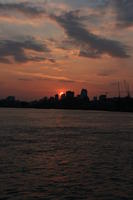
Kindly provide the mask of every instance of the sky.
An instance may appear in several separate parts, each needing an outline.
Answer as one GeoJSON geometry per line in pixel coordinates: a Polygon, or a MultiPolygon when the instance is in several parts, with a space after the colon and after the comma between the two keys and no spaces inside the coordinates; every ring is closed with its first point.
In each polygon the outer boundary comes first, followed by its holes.
{"type": "Polygon", "coordinates": [[[121,95],[126,95],[125,80],[130,86],[130,91],[133,96],[133,27],[133,0],[26,0],[0,0],[0,98],[13,95],[20,99],[37,99],[46,96],[51,96],[57,93],[64,92],[67,90],[74,90],[77,95],[82,88],[86,88],[90,97],[96,96],[107,93],[110,96],[118,95],[118,82],[120,82],[121,95]]]}

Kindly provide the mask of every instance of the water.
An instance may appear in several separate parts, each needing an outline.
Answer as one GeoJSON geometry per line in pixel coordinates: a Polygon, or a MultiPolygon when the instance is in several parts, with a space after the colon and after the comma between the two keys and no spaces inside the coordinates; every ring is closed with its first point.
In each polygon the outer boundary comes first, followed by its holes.
{"type": "Polygon", "coordinates": [[[0,109],[0,199],[3,200],[7,199],[12,200],[76,200],[80,199],[85,200],[133,200],[133,113],[117,113],[111,112],[81,111],[57,110],[43,110],[21,109],[0,109]]]}

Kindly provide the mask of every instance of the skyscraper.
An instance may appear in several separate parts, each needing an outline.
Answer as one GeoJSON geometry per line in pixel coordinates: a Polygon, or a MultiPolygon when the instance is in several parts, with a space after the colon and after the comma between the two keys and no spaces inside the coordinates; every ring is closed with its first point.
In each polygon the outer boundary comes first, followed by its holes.
{"type": "Polygon", "coordinates": [[[88,94],[87,90],[83,88],[81,91],[80,97],[83,99],[87,99],[88,98],[88,94]]]}

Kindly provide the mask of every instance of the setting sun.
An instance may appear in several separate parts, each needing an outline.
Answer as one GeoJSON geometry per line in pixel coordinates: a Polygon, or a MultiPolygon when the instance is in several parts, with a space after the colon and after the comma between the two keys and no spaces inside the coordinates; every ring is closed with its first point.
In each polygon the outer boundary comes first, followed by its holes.
{"type": "Polygon", "coordinates": [[[60,93],[59,91],[59,96],[61,97],[64,93],[62,90],[60,93]]]}
{"type": "Polygon", "coordinates": [[[59,99],[63,94],[65,94],[67,90],[66,88],[59,88],[58,90],[57,88],[57,94],[59,95],[59,99]]]}

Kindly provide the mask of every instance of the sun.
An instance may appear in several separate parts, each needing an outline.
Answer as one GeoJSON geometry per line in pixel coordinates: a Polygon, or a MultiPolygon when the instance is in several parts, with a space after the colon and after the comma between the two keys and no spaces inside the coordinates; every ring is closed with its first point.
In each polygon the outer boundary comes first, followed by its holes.
{"type": "Polygon", "coordinates": [[[59,96],[61,97],[64,93],[62,90],[60,93],[59,91],[59,96]]]}
{"type": "Polygon", "coordinates": [[[61,89],[57,89],[57,93],[59,97],[60,99],[62,95],[66,93],[66,89],[64,88],[59,88],[61,89]]]}

